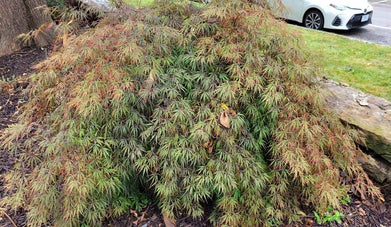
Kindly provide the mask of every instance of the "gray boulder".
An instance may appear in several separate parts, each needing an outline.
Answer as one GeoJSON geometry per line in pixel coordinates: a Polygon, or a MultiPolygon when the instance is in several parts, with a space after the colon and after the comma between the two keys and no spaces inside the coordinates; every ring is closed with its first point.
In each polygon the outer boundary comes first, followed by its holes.
{"type": "Polygon", "coordinates": [[[370,156],[366,156],[359,159],[359,161],[361,165],[369,176],[376,181],[380,183],[391,182],[391,165],[388,165],[388,164],[381,161],[377,160],[370,156]]]}
{"type": "Polygon", "coordinates": [[[81,0],[79,1],[87,5],[98,9],[103,12],[111,12],[115,10],[115,7],[111,4],[109,0],[81,0]]]}
{"type": "Polygon", "coordinates": [[[387,179],[391,182],[391,173],[389,172],[391,169],[391,103],[385,99],[364,93],[358,90],[336,82],[328,80],[321,80],[321,90],[326,100],[328,107],[343,121],[358,128],[358,129],[362,131],[366,139],[366,144],[362,144],[386,160],[382,163],[377,163],[373,160],[360,160],[369,172],[375,173],[377,168],[380,179],[378,180],[381,181],[387,179]]]}

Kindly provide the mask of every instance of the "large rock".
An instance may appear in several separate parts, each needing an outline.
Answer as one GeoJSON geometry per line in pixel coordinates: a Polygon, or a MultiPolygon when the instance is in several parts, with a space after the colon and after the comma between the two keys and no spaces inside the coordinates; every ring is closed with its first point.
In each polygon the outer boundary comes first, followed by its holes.
{"type": "Polygon", "coordinates": [[[391,165],[388,165],[388,164],[381,161],[377,160],[370,156],[366,156],[359,159],[359,161],[362,166],[369,176],[376,181],[380,183],[391,182],[391,165]]]}
{"type": "MultiPolygon", "coordinates": [[[[391,181],[390,173],[389,172],[391,165],[391,102],[388,101],[382,98],[367,94],[353,88],[328,80],[322,80],[321,83],[322,84],[321,88],[327,102],[329,108],[343,121],[358,128],[364,133],[366,140],[365,146],[383,158],[386,162],[376,165],[382,167],[380,172],[386,174],[381,177],[382,179],[386,178],[391,181]]],[[[371,167],[366,169],[373,172],[377,167],[370,163],[374,164],[373,160],[363,162],[367,167],[371,164],[371,167]]]]}
{"type": "Polygon", "coordinates": [[[109,0],[80,0],[78,1],[82,2],[87,5],[98,9],[102,11],[103,12],[111,12],[115,10],[115,7],[111,4],[109,0]]]}

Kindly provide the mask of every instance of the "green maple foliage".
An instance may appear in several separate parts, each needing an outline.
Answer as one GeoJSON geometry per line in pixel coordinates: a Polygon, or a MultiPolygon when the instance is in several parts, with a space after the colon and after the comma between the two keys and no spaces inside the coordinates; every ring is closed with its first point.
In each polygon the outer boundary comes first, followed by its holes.
{"type": "Polygon", "coordinates": [[[216,0],[201,10],[187,3],[166,1],[157,2],[152,8],[127,14],[129,18],[120,17],[104,21],[96,28],[66,42],[64,47],[39,66],[39,73],[32,76],[28,91],[30,100],[24,107],[19,123],[9,128],[2,137],[3,149],[18,154],[15,169],[6,175],[7,187],[13,193],[1,202],[11,208],[24,207],[28,212],[29,224],[35,226],[50,222],[59,225],[77,225],[81,222],[97,225],[105,218],[124,213],[131,205],[128,201],[143,197],[144,188],[151,188],[164,215],[173,218],[180,211],[197,218],[205,215],[205,204],[213,204],[213,211],[209,218],[216,225],[247,226],[268,225],[297,220],[301,204],[311,205],[321,213],[329,206],[339,208],[339,202],[349,190],[363,197],[382,198],[379,190],[374,186],[357,161],[362,154],[353,141],[359,137],[355,131],[343,126],[336,117],[326,111],[322,98],[317,88],[316,71],[312,63],[303,51],[298,36],[288,31],[284,24],[275,20],[271,14],[265,1],[216,0]]]}

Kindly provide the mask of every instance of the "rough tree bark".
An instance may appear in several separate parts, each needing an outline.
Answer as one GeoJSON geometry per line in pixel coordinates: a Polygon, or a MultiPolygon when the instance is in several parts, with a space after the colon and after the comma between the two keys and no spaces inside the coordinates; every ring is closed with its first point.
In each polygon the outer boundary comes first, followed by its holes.
{"type": "MultiPolygon", "coordinates": [[[[17,41],[16,37],[20,34],[25,33],[38,28],[43,24],[52,22],[50,17],[44,14],[42,6],[46,5],[46,0],[0,0],[0,56],[9,54],[21,48],[21,43],[17,41]]],[[[52,42],[54,38],[54,34],[53,29],[40,33],[34,43],[39,46],[45,46],[52,42]]]]}

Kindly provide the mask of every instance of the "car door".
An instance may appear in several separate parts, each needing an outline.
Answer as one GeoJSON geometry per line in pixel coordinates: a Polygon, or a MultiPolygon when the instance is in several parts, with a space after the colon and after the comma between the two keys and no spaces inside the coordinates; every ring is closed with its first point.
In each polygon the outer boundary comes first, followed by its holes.
{"type": "Polygon", "coordinates": [[[283,12],[283,18],[296,21],[298,22],[302,22],[304,6],[304,1],[306,0],[281,0],[282,3],[284,7],[283,12]]]}

